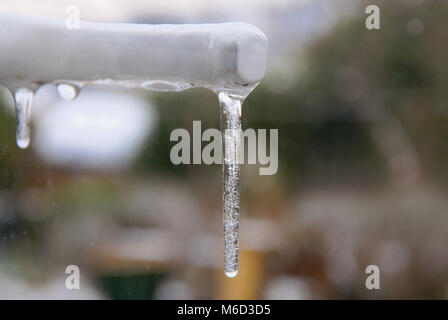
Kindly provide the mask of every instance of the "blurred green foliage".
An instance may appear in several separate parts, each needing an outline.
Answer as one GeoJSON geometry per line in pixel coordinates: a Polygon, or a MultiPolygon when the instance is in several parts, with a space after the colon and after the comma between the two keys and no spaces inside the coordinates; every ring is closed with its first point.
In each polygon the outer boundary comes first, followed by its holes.
{"type": "MultiPolygon", "coordinates": [[[[285,90],[274,90],[264,82],[248,97],[243,107],[243,128],[279,128],[279,175],[286,184],[344,183],[358,185],[387,183],[388,170],[385,157],[369,130],[369,123],[389,120],[375,118],[375,108],[381,106],[385,113],[395,118],[415,149],[421,163],[424,174],[445,184],[448,179],[446,143],[448,139],[447,107],[448,62],[446,58],[448,30],[445,22],[448,15],[448,3],[440,1],[429,1],[419,6],[400,1],[380,1],[381,17],[381,30],[367,30],[364,25],[366,15],[361,10],[359,15],[335,26],[331,32],[314,43],[304,57],[298,53],[295,63],[304,66],[304,72],[290,71],[294,76],[285,86],[285,90]],[[359,110],[374,116],[364,118],[359,110]]],[[[219,108],[215,97],[205,90],[197,89],[180,93],[151,95],[161,114],[160,128],[141,160],[141,168],[160,170],[177,174],[195,170],[194,166],[175,166],[169,163],[169,151],[174,142],[169,142],[170,131],[179,127],[191,130],[193,120],[201,120],[204,126],[217,128],[219,124],[219,108]]]]}
{"type": "Polygon", "coordinates": [[[150,300],[155,299],[155,290],[160,283],[167,275],[163,273],[150,273],[147,274],[106,275],[99,277],[98,281],[108,297],[108,298],[116,300],[150,300]]]}

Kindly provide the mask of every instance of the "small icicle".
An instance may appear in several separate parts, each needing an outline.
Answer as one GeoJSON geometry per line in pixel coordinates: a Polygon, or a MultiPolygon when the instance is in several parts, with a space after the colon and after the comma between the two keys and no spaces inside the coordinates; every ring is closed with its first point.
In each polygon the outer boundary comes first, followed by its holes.
{"type": "Polygon", "coordinates": [[[30,143],[30,129],[31,111],[31,107],[34,95],[33,91],[29,89],[25,88],[20,88],[15,90],[14,94],[16,114],[17,121],[16,142],[18,147],[22,149],[26,149],[30,143]]]}
{"type": "Polygon", "coordinates": [[[242,97],[223,92],[219,92],[218,97],[220,102],[221,114],[221,129],[223,148],[223,214],[224,236],[224,272],[227,277],[232,278],[236,276],[238,272],[238,251],[240,195],[240,162],[241,116],[242,97]]]}
{"type": "Polygon", "coordinates": [[[61,83],[57,85],[57,89],[59,94],[63,99],[68,100],[72,100],[76,98],[79,95],[80,91],[80,87],[77,86],[72,84],[65,83],[61,83]]]}

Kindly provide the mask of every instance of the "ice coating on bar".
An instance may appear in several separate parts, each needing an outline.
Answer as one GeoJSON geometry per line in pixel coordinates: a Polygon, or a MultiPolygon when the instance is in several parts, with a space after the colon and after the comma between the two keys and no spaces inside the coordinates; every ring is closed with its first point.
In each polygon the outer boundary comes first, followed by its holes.
{"type": "Polygon", "coordinates": [[[64,19],[44,18],[7,14],[0,14],[0,40],[2,44],[0,55],[0,83],[11,89],[20,88],[37,89],[41,84],[59,82],[110,83],[132,87],[147,86],[158,89],[157,81],[165,90],[178,91],[191,87],[220,88],[246,96],[263,77],[266,69],[267,51],[267,41],[265,35],[257,28],[249,24],[238,22],[214,24],[158,25],[117,23],[101,23],[80,21],[80,29],[70,29],[66,28],[64,19]]]}

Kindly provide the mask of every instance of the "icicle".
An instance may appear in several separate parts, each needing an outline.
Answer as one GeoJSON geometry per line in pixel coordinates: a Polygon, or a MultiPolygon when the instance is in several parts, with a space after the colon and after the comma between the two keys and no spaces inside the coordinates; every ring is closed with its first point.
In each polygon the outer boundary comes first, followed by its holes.
{"type": "Polygon", "coordinates": [[[30,143],[30,131],[31,111],[31,107],[34,95],[33,91],[29,89],[25,88],[20,88],[15,90],[14,95],[17,121],[16,142],[19,148],[24,149],[28,147],[30,143]]]}
{"type": "Polygon", "coordinates": [[[227,277],[232,278],[236,276],[238,272],[238,246],[239,228],[240,178],[240,150],[241,128],[241,109],[243,98],[239,96],[232,95],[225,92],[219,92],[218,97],[220,102],[221,114],[221,130],[223,146],[223,214],[224,236],[224,272],[227,277]]]}

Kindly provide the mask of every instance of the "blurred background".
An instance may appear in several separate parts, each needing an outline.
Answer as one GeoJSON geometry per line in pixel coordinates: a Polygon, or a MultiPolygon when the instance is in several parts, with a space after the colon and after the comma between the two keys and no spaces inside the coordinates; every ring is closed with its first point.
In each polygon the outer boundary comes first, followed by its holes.
{"type": "Polygon", "coordinates": [[[52,84],[38,89],[33,110],[33,137],[31,147],[23,152],[15,144],[15,121],[10,93],[2,90],[0,112],[0,298],[99,299],[361,299],[448,298],[448,167],[448,45],[448,3],[444,1],[404,0],[384,1],[330,0],[124,1],[50,1],[1,0],[0,11],[65,18],[67,5],[79,5],[81,20],[146,23],[190,23],[244,21],[258,26],[268,36],[270,48],[269,65],[265,80],[250,94],[243,107],[243,128],[279,128],[279,169],[275,176],[259,176],[257,165],[242,165],[241,187],[240,274],[232,280],[223,275],[221,167],[217,165],[173,165],[170,161],[170,132],[178,127],[192,131],[192,120],[202,120],[202,129],[219,127],[219,110],[216,95],[204,89],[193,89],[178,93],[159,93],[110,87],[88,86],[72,102],[61,99],[52,84]],[[368,4],[377,4],[381,11],[381,30],[367,30],[365,9],[368,4]],[[373,263],[381,269],[381,290],[367,290],[365,268],[373,263]],[[81,268],[81,290],[67,290],[65,268],[74,264],[81,268]]]}

